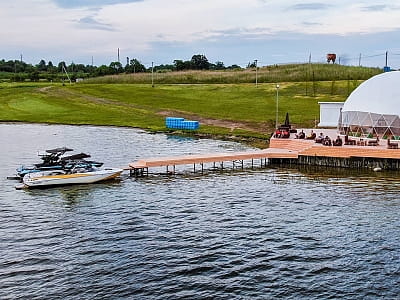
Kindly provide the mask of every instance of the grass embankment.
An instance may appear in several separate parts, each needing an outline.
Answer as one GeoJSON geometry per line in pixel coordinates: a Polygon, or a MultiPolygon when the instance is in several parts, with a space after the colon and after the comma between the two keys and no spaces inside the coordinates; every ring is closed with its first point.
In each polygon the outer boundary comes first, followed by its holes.
{"type": "MultiPolygon", "coordinates": [[[[336,64],[289,64],[285,65],[276,65],[257,68],[257,82],[262,83],[291,82],[303,82],[343,80],[365,80],[377,74],[382,73],[382,69],[376,68],[345,66],[336,64]]],[[[155,84],[228,84],[251,83],[255,83],[256,71],[254,67],[249,69],[239,70],[207,71],[187,71],[171,72],[153,73],[153,79],[155,84]]],[[[147,84],[152,82],[152,73],[137,73],[135,74],[127,74],[92,78],[85,80],[88,83],[126,83],[147,84]]]]}
{"type": "MultiPolygon", "coordinates": [[[[128,84],[82,84],[68,85],[37,83],[14,84],[2,83],[0,87],[0,121],[14,121],[47,123],[109,125],[138,127],[153,131],[166,131],[164,120],[165,116],[181,116],[189,119],[200,120],[202,126],[195,134],[208,136],[229,137],[233,136],[239,139],[258,141],[268,138],[275,125],[276,101],[276,91],[275,84],[243,84],[183,85],[156,85],[153,89],[150,85],[128,84]]],[[[354,80],[346,81],[304,82],[280,83],[279,96],[279,121],[283,122],[285,113],[289,112],[292,123],[301,126],[313,127],[315,119],[319,117],[319,101],[343,101],[360,82],[354,80]]]]}

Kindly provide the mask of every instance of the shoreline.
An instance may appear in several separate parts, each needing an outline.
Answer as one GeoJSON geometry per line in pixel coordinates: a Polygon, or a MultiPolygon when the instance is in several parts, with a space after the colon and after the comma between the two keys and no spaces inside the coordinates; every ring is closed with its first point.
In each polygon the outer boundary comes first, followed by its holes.
{"type": "Polygon", "coordinates": [[[269,139],[265,139],[253,137],[247,137],[231,135],[226,135],[207,133],[199,133],[187,131],[175,130],[177,131],[165,130],[153,130],[139,127],[131,126],[104,125],[92,124],[89,123],[85,124],[58,123],[37,122],[17,121],[0,121],[0,124],[23,124],[30,125],[28,124],[49,125],[80,126],[107,127],[134,129],[142,130],[150,134],[164,134],[168,135],[175,136],[191,137],[201,139],[209,139],[225,141],[229,141],[246,144],[247,145],[259,149],[264,149],[269,148],[269,139]]]}

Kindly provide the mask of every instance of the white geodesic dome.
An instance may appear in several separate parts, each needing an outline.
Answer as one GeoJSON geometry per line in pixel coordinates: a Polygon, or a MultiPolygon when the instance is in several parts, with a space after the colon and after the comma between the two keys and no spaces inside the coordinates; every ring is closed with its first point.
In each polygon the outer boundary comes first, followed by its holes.
{"type": "Polygon", "coordinates": [[[364,134],[372,134],[381,136],[388,135],[400,136],[400,71],[394,71],[377,75],[364,82],[351,93],[344,104],[339,121],[340,131],[345,133],[354,132],[364,134]]]}

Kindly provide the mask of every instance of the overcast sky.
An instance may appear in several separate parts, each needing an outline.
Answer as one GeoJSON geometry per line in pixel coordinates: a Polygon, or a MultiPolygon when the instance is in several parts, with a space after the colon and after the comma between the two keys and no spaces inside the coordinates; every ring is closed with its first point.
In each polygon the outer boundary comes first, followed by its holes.
{"type": "Polygon", "coordinates": [[[108,64],[112,61],[117,61],[117,49],[120,48],[120,61],[125,65],[126,57],[139,59],[144,65],[172,63],[176,59],[189,60],[193,54],[205,54],[210,62],[223,61],[225,65],[238,64],[244,66],[257,59],[260,65],[265,65],[308,61],[310,54],[312,62],[324,62],[326,53],[336,53],[344,64],[358,65],[361,53],[361,66],[385,66],[385,52],[388,51],[388,65],[400,69],[400,2],[385,0],[332,0],[325,2],[308,2],[293,0],[11,0],[1,0],[0,5],[0,59],[20,59],[21,53],[25,62],[36,64],[42,59],[46,61],[91,64],[93,58],[95,65],[108,64]]]}

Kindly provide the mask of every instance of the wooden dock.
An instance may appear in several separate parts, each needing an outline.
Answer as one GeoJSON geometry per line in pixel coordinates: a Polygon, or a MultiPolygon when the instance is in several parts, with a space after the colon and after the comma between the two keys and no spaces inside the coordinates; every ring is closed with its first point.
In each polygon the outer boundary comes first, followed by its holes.
{"type": "Polygon", "coordinates": [[[244,160],[250,160],[253,166],[255,162],[253,160],[259,160],[261,166],[266,165],[269,159],[275,158],[290,159],[296,159],[298,156],[298,152],[288,149],[269,148],[265,150],[244,152],[213,153],[198,155],[190,155],[170,157],[165,157],[142,159],[129,164],[129,168],[131,176],[143,176],[146,171],[147,175],[149,167],[166,167],[167,173],[171,173],[169,167],[173,168],[172,173],[175,173],[175,167],[179,165],[193,165],[194,170],[196,170],[196,165],[200,165],[202,172],[204,169],[204,163],[213,163],[215,168],[215,163],[220,163],[223,169],[223,163],[226,162],[231,161],[234,165],[238,163],[243,167],[244,160]]]}
{"type": "Polygon", "coordinates": [[[175,173],[176,166],[181,165],[193,165],[194,173],[198,164],[202,173],[206,163],[212,163],[215,169],[218,162],[223,169],[224,163],[231,161],[234,168],[238,163],[243,169],[244,161],[251,161],[252,168],[258,159],[261,167],[265,166],[269,163],[281,163],[288,162],[298,164],[305,164],[337,167],[360,168],[371,168],[378,167],[384,169],[400,169],[400,149],[387,149],[384,141],[378,146],[355,146],[346,145],[338,147],[332,146],[324,146],[320,144],[316,144],[313,140],[281,139],[272,138],[270,141],[270,148],[264,150],[243,152],[216,153],[153,158],[143,159],[130,163],[128,168],[130,175],[138,177],[148,173],[150,167],[166,167],[167,174],[175,173]],[[172,171],[168,168],[172,166],[172,171]]]}
{"type": "Polygon", "coordinates": [[[270,143],[270,147],[274,148],[275,147],[297,150],[298,156],[296,163],[300,165],[312,165],[332,167],[357,168],[371,169],[378,168],[383,169],[400,170],[400,149],[387,149],[387,141],[382,140],[378,146],[360,146],[354,145],[332,146],[324,146],[313,141],[290,139],[271,139],[270,143]]]}
{"type": "Polygon", "coordinates": [[[336,147],[338,146],[323,146],[322,144],[318,144],[313,141],[290,139],[271,139],[270,144],[270,148],[275,148],[290,149],[298,152],[298,156],[310,156],[327,157],[350,158],[355,157],[391,159],[400,159],[400,149],[387,149],[385,141],[382,141],[380,146],[365,146],[347,145],[336,147]]]}

